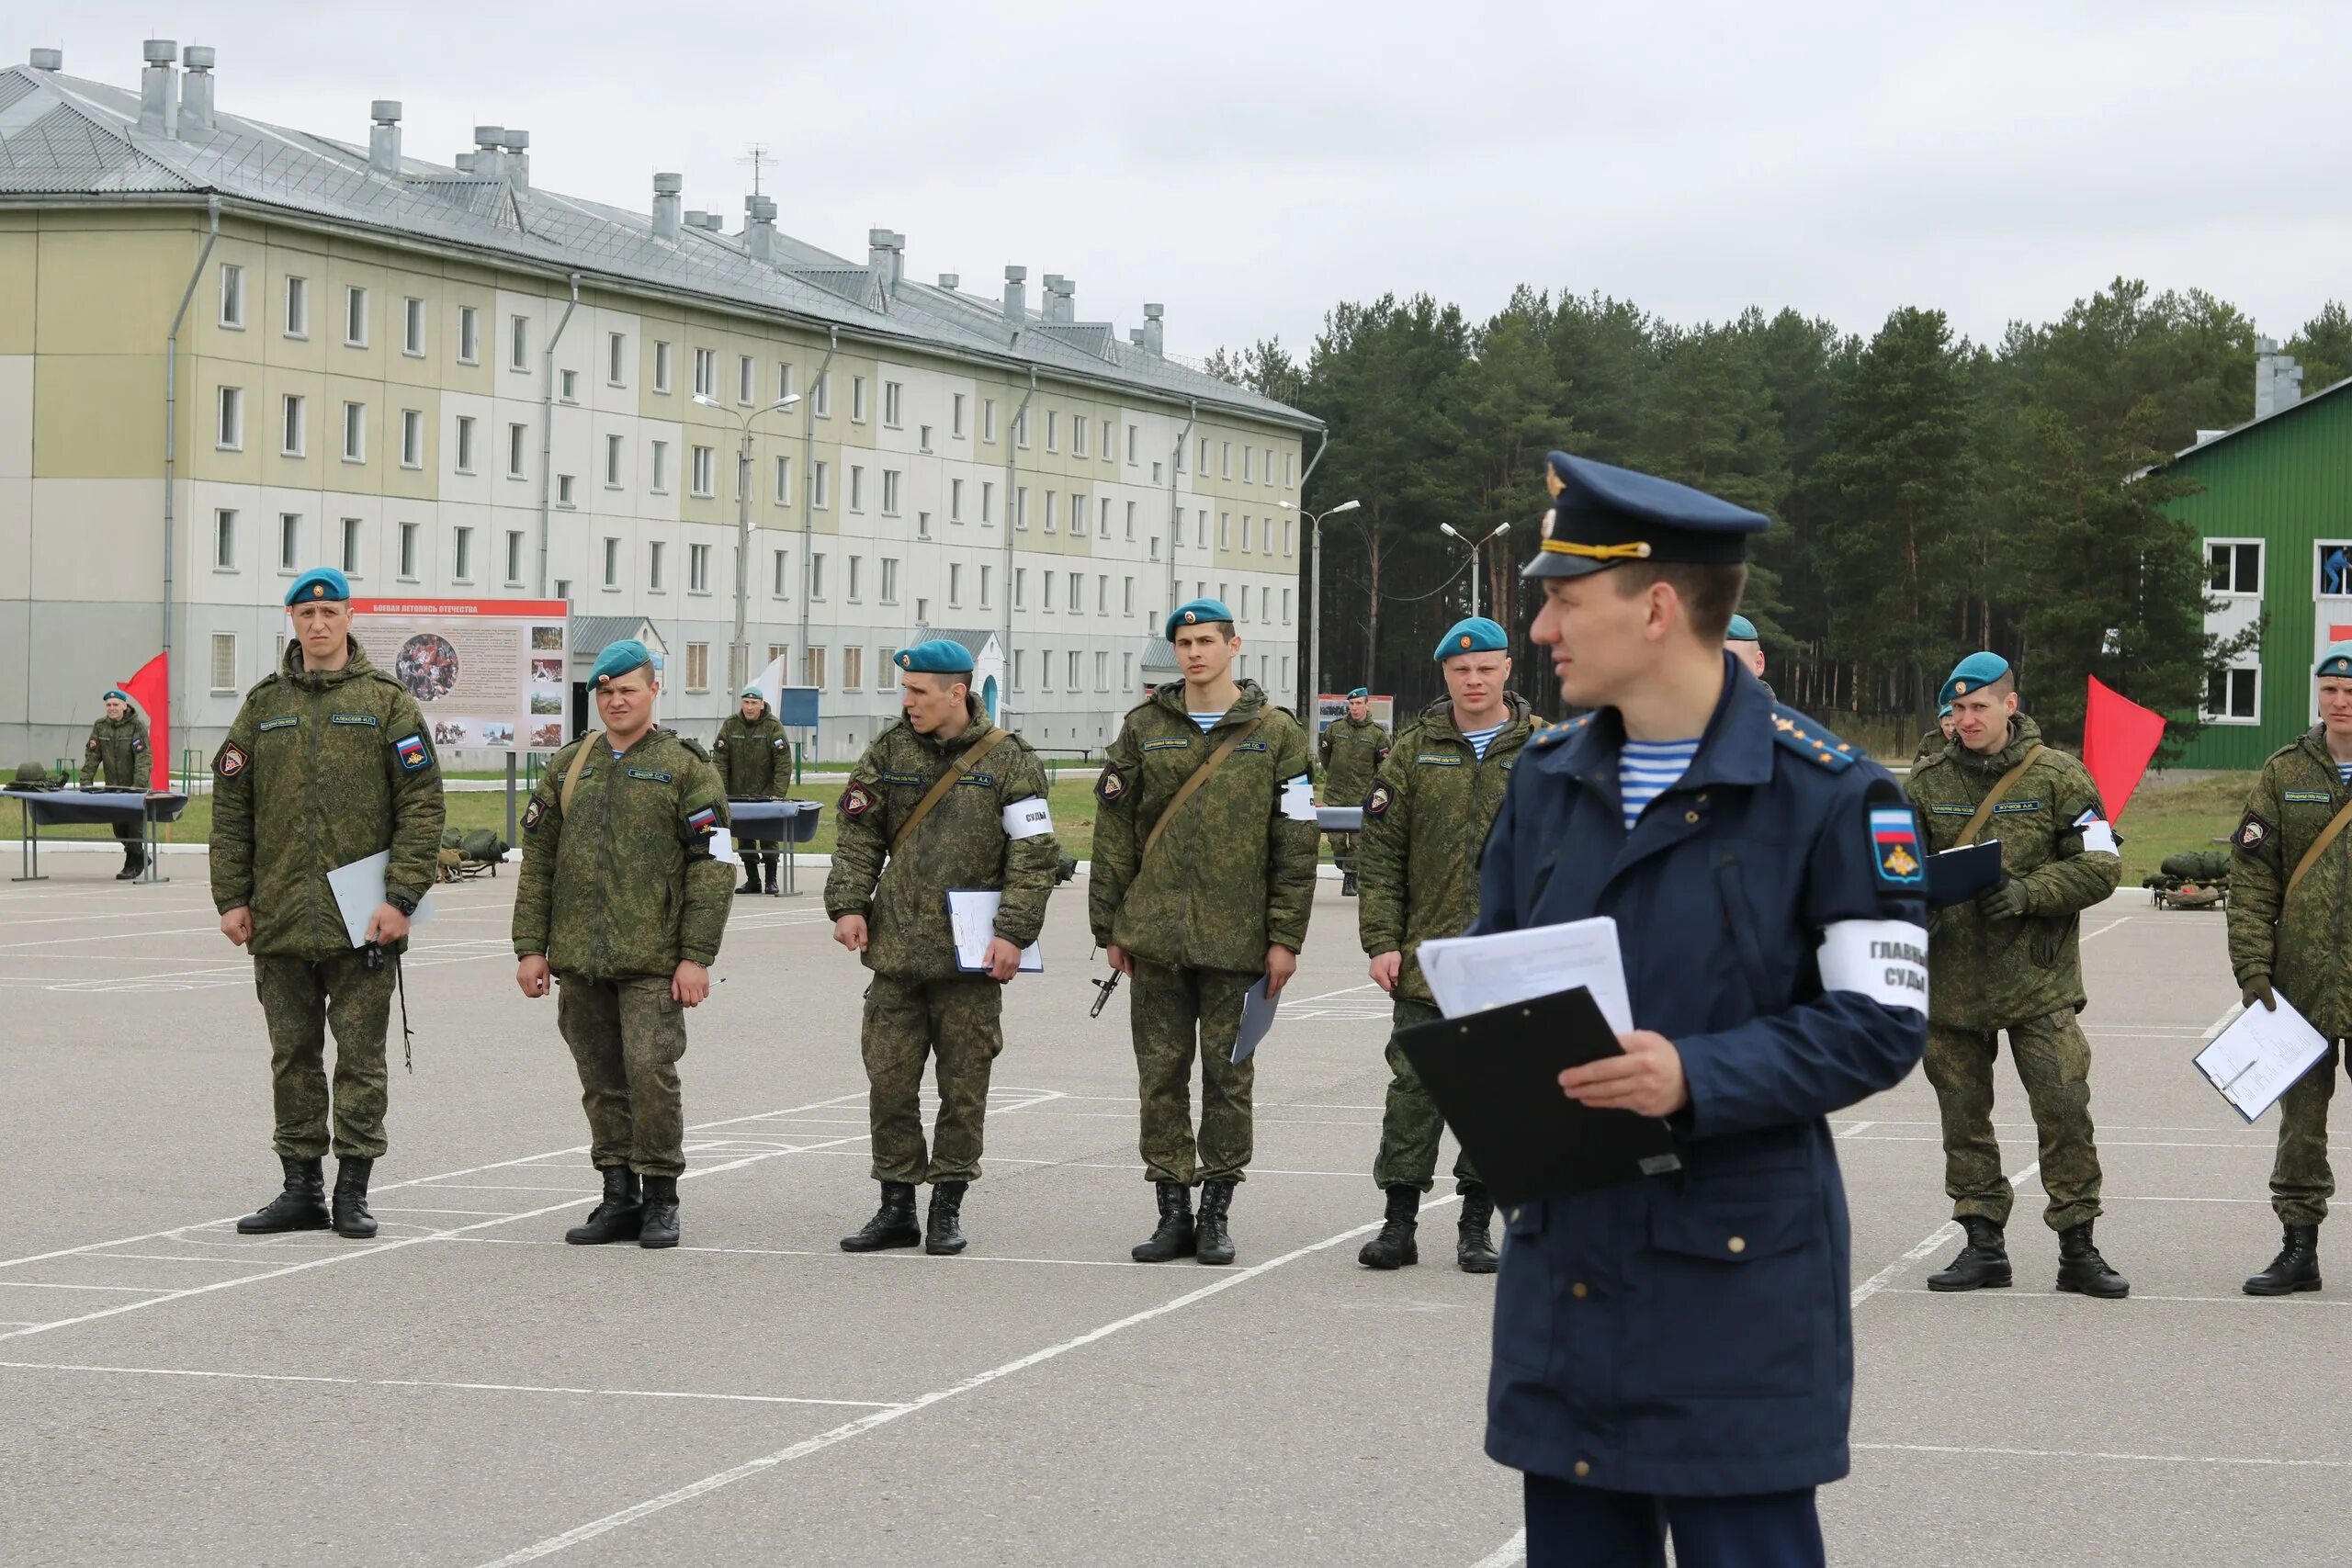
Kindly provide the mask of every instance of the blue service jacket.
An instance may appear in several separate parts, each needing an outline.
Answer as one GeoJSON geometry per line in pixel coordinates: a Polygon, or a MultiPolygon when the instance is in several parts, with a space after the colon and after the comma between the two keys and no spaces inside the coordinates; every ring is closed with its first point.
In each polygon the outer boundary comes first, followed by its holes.
{"type": "Polygon", "coordinates": [[[1846,1474],[1852,1369],[1848,1209],[1826,1115],[1898,1083],[1921,1058],[1926,1034],[1925,918],[1917,821],[1891,777],[1729,662],[1726,688],[1689,773],[1625,832],[1617,771],[1623,729],[1613,709],[1534,737],[1517,765],[1482,863],[1481,932],[1611,915],[1618,922],[1635,1023],[1675,1042],[1687,1076],[1690,1103],[1674,1117],[1683,1170],[1508,1210],[1494,1324],[1487,1450],[1499,1463],[1609,1489],[1667,1495],[1748,1495],[1813,1486],[1846,1474]]]}

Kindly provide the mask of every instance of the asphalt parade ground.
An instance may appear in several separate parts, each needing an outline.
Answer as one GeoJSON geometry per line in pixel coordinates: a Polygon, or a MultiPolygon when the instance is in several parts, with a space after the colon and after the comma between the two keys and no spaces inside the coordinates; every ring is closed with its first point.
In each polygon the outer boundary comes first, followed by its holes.
{"type": "MultiPolygon", "coordinates": [[[[712,1000],[690,1017],[683,1247],[570,1248],[560,1237],[594,1201],[575,1077],[548,1003],[518,995],[507,934],[513,875],[446,888],[408,965],[416,1071],[392,1070],[390,1155],[377,1166],[378,1240],[236,1236],[232,1224],[273,1191],[266,1045],[247,962],[219,937],[197,856],[172,856],[168,886],[118,886],[107,856],[56,855],[44,884],[0,887],[0,1561],[11,1564],[1507,1564],[1517,1561],[1518,1482],[1480,1452],[1491,1284],[1453,1269],[1450,1181],[1425,1212],[1419,1268],[1374,1275],[1353,1259],[1382,1210],[1369,1176],[1385,1081],[1386,1001],[1364,981],[1350,904],[1324,881],[1300,970],[1260,1062],[1256,1160],[1235,1202],[1236,1266],[1129,1262],[1154,1215],[1137,1160],[1125,990],[1094,1021],[1081,881],[1055,897],[1044,973],[1013,985],[965,1257],[844,1256],[834,1243],[872,1211],[856,1025],[864,972],[833,944],[808,872],[799,898],[738,897],[712,1000]]],[[[2094,1098],[2108,1187],[2099,1243],[2134,1288],[2120,1303],[2052,1294],[2056,1242],[2040,1222],[2031,1128],[2006,1057],[1997,1120],[2022,1198],[2009,1230],[2015,1289],[1939,1297],[1923,1280],[1952,1250],[1932,1092],[1920,1076],[1837,1120],[1852,1206],[1858,1378],[1854,1476],[1823,1495],[1833,1563],[2342,1564],[2352,1547],[2352,1252],[2322,1248],[2331,1290],[2276,1302],[2239,1294],[2278,1241],[2265,1190],[2276,1114],[2249,1129],[2192,1073],[2188,1058],[2233,1007],[2220,915],[2153,911],[2135,891],[2085,917],[2094,1098]]]]}

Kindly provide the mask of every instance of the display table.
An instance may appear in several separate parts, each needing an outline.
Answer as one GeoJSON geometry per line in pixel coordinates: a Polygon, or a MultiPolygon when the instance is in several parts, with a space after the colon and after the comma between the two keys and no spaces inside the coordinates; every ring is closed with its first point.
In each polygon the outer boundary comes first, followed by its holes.
{"type": "Polygon", "coordinates": [[[1363,811],[1361,807],[1317,807],[1317,828],[1324,832],[1340,833],[1353,833],[1363,830],[1363,811]]]}
{"type": "Polygon", "coordinates": [[[139,881],[151,884],[169,882],[160,874],[159,825],[178,820],[186,810],[189,797],[178,793],[147,794],[133,790],[58,790],[38,791],[10,789],[5,793],[21,805],[20,875],[11,880],[19,882],[47,880],[39,869],[40,831],[44,826],[140,824],[145,864],[139,881]]]}
{"type": "Polygon", "coordinates": [[[777,896],[797,896],[795,881],[796,856],[789,846],[812,841],[819,825],[820,807],[817,802],[787,799],[729,800],[729,829],[740,849],[765,851],[783,848],[784,884],[777,896]]]}

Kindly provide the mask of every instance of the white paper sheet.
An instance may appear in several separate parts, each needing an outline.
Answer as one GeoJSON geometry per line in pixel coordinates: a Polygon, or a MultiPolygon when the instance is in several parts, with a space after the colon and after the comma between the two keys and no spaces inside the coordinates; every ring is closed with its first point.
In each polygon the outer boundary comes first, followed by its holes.
{"type": "MultiPolygon", "coordinates": [[[[982,972],[986,966],[986,949],[995,935],[994,923],[1003,897],[1000,890],[949,889],[947,893],[948,912],[960,970],[969,973],[982,972]]],[[[1034,942],[1022,952],[1018,973],[1043,973],[1041,947],[1034,942]]]]}
{"type": "Polygon", "coordinates": [[[731,831],[728,827],[720,826],[714,829],[709,849],[713,858],[726,863],[739,865],[742,863],[731,831]]]}
{"type": "Polygon", "coordinates": [[[2195,1055],[2195,1065],[2247,1122],[2256,1120],[2322,1056],[2329,1043],[2292,1006],[2285,995],[2278,995],[2276,1011],[2256,1003],[2195,1055]]]}
{"type": "MultiPolygon", "coordinates": [[[[384,900],[390,853],[388,850],[329,871],[328,880],[354,949],[367,945],[367,928],[384,900]]],[[[408,919],[412,927],[427,922],[433,916],[434,908],[429,893],[421,898],[408,919]]]]}
{"type": "Polygon", "coordinates": [[[1260,1044],[1270,1032],[1279,1006],[1279,997],[1268,996],[1268,978],[1262,975],[1245,995],[1243,1011],[1229,1061],[1237,1065],[1253,1056],[1260,1044]]]}
{"type": "Polygon", "coordinates": [[[1418,958],[1440,1010],[1451,1019],[1582,986],[1588,987],[1609,1026],[1617,1032],[1631,1032],[1634,1023],[1615,921],[1607,916],[1491,935],[1423,941],[1418,951],[1418,958]]]}

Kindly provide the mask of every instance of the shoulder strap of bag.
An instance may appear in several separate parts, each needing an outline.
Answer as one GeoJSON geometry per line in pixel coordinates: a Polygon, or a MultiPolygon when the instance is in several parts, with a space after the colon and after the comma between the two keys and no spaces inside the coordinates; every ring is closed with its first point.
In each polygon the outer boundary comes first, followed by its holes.
{"type": "Polygon", "coordinates": [[[1010,733],[1006,730],[991,727],[987,734],[968,748],[958,763],[947,769],[925,794],[892,838],[888,853],[895,858],[911,835],[950,789],[967,774],[1010,733]]]}
{"type": "Polygon", "coordinates": [[[1989,820],[1996,808],[2034,761],[2046,748],[2039,743],[2029,750],[2023,758],[1996,782],[1971,818],[1959,841],[1960,846],[1973,844],[1976,835],[1989,820]]]}
{"type": "Polygon", "coordinates": [[[594,751],[605,743],[603,731],[593,731],[584,738],[567,771],[560,794],[560,811],[568,818],[577,787],[594,751]]]}
{"type": "Polygon", "coordinates": [[[2291,872],[2282,899],[2291,897],[2296,886],[2334,840],[2352,821],[2352,803],[2347,803],[2331,819],[2305,851],[2291,872]]]}
{"type": "Polygon", "coordinates": [[[1147,862],[1179,811],[1205,783],[1210,775],[1261,728],[1265,719],[1261,716],[1248,723],[1219,746],[1182,784],[1149,830],[1137,866],[1147,862]]]}

